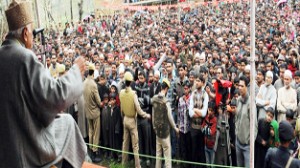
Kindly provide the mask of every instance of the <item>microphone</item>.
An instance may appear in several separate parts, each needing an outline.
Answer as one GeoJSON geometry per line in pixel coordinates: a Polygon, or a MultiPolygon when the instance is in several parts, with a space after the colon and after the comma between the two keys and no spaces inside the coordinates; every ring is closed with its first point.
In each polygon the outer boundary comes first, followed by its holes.
{"type": "Polygon", "coordinates": [[[34,38],[35,38],[37,34],[42,33],[44,30],[44,28],[38,28],[33,30],[33,34],[34,38]]]}

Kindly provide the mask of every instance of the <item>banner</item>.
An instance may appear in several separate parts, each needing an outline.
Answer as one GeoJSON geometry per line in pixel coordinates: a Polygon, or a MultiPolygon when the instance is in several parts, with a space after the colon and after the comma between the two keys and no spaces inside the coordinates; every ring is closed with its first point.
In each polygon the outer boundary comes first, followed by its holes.
{"type": "Polygon", "coordinates": [[[125,4],[115,5],[113,6],[107,3],[105,4],[103,4],[105,8],[107,8],[115,10],[128,10],[132,11],[143,10],[148,9],[146,10],[151,10],[156,11],[160,9],[164,9],[177,8],[179,7],[185,9],[183,8],[188,8],[190,9],[196,6],[209,6],[207,5],[218,6],[220,2],[221,3],[224,4],[235,3],[248,2],[248,0],[224,0],[220,1],[218,0],[214,0],[210,2],[206,2],[188,3],[183,1],[183,3],[174,4],[170,5],[146,5],[142,6],[134,5],[123,5],[125,4]]]}
{"type": "MultiPolygon", "coordinates": [[[[149,9],[147,10],[153,10],[155,11],[161,9],[179,8],[178,7],[185,9],[186,8],[192,9],[191,8],[199,6],[206,6],[210,5],[217,6],[221,3],[223,4],[233,3],[247,2],[250,0],[224,0],[222,1],[214,0],[210,2],[203,2],[191,3],[187,3],[183,1],[183,3],[174,4],[170,5],[147,5],[142,6],[130,5],[123,5],[115,6],[112,8],[121,10],[124,9],[125,9],[133,11],[149,9]]],[[[111,6],[109,6],[110,7],[111,9],[111,6]]]]}

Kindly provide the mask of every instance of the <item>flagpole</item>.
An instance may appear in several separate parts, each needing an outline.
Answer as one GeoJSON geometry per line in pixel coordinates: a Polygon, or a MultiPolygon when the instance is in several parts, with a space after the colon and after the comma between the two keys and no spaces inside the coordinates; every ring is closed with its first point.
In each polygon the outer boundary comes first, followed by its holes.
{"type": "Polygon", "coordinates": [[[251,37],[250,47],[251,51],[250,52],[250,67],[251,65],[250,83],[250,127],[250,168],[254,168],[254,150],[255,134],[254,136],[255,130],[256,110],[255,105],[256,107],[255,100],[255,0],[251,0],[250,8],[251,12],[250,17],[250,39],[251,37]]]}

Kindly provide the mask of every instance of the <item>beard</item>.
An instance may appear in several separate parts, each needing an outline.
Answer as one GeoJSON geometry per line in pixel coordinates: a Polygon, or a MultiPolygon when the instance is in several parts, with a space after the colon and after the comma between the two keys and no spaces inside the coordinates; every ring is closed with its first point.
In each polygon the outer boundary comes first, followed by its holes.
{"type": "Polygon", "coordinates": [[[200,90],[202,87],[203,86],[197,86],[197,90],[200,90]]]}
{"type": "Polygon", "coordinates": [[[290,88],[290,84],[284,86],[286,87],[284,88],[289,89],[290,88]]]}

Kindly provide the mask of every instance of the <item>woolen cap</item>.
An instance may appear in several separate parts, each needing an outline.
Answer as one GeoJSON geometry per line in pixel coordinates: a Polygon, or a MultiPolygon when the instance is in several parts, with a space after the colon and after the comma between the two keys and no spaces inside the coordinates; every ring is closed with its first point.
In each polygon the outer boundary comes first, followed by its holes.
{"type": "Polygon", "coordinates": [[[33,22],[34,20],[32,12],[32,10],[30,2],[26,1],[23,1],[19,2],[15,0],[13,0],[13,1],[5,12],[7,20],[8,25],[9,27],[9,31],[13,31],[23,27],[33,22]]]}
{"type": "Polygon", "coordinates": [[[300,77],[300,71],[298,69],[294,74],[294,76],[300,77]]]}
{"type": "Polygon", "coordinates": [[[292,126],[288,121],[284,120],[285,121],[281,121],[279,125],[279,137],[280,141],[289,141],[293,139],[294,137],[294,130],[292,126]]]}

